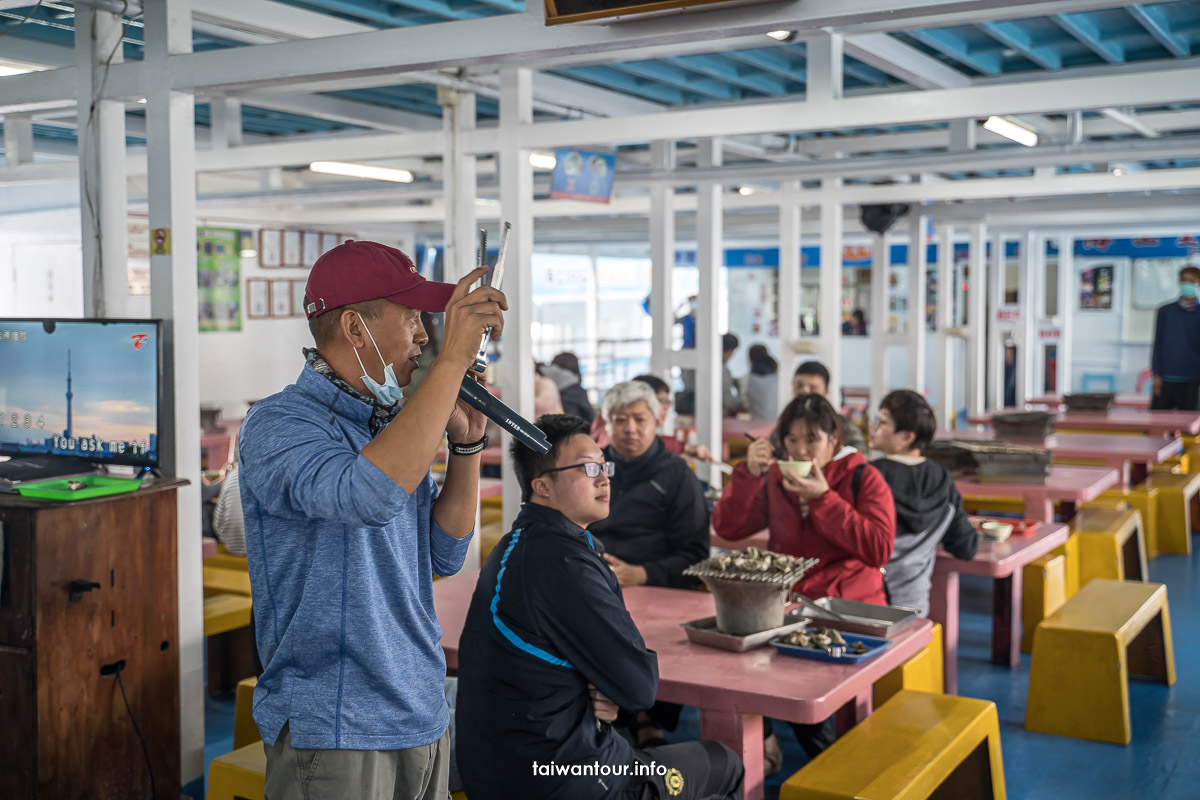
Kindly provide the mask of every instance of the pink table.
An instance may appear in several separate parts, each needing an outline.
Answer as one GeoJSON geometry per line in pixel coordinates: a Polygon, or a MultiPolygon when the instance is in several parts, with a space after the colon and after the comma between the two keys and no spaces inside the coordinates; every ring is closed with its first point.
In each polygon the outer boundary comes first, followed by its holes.
{"type": "Polygon", "coordinates": [[[225,464],[229,457],[232,438],[229,433],[201,432],[201,448],[204,459],[204,469],[214,470],[222,468],[225,464]]]}
{"type": "Polygon", "coordinates": [[[503,483],[502,479],[494,478],[479,478],[479,496],[481,500],[487,498],[499,496],[503,493],[503,483]]]}
{"type": "MultiPolygon", "coordinates": [[[[1141,433],[1161,437],[1183,433],[1194,435],[1200,433],[1200,412],[1188,411],[1157,411],[1126,409],[1116,409],[1108,413],[1094,412],[1061,412],[1057,414],[1056,428],[1061,431],[1069,429],[1098,430],[1118,432],[1141,433]]],[[[990,411],[981,416],[968,417],[969,424],[991,426],[991,417],[998,413],[1013,413],[1013,408],[1000,411],[990,411]]]]}
{"type": "MultiPolygon", "coordinates": [[[[1055,456],[1071,459],[1088,459],[1101,460],[1106,466],[1121,470],[1123,486],[1134,486],[1145,480],[1151,464],[1161,463],[1183,451],[1183,441],[1177,437],[1167,439],[1149,436],[1086,434],[1064,432],[1042,439],[1024,439],[1006,436],[1002,441],[1014,444],[1051,449],[1055,456]]],[[[962,431],[939,431],[934,435],[937,440],[956,439],[971,441],[999,441],[991,429],[974,429],[962,431]]]]}
{"type": "MultiPolygon", "coordinates": [[[[931,623],[921,619],[895,637],[891,648],[861,665],[840,665],[778,654],[770,647],[742,653],[724,651],[689,643],[679,623],[715,614],[712,596],[708,593],[653,587],[632,587],[624,590],[626,604],[648,647],[657,653],[659,670],[658,700],[697,706],[701,714],[701,736],[723,742],[742,755],[746,775],[743,797],[747,800],[760,800],[763,796],[762,717],[814,724],[840,711],[849,722],[858,723],[872,712],[872,684],[929,644],[931,623]]],[[[434,596],[449,670],[456,670],[458,644],[478,572],[472,571],[434,582],[434,596]]]]}
{"type": "Polygon", "coordinates": [[[202,560],[205,560],[218,554],[218,542],[215,538],[209,537],[202,537],[202,560]]]}
{"type": "Polygon", "coordinates": [[[944,676],[946,693],[957,693],[957,652],[959,633],[959,574],[972,574],[993,577],[993,626],[992,657],[994,662],[1016,667],[1020,657],[1022,585],[1022,567],[1065,543],[1069,535],[1068,526],[1056,523],[1043,523],[1030,535],[1012,535],[1004,542],[981,540],[975,559],[969,562],[958,560],[942,550],[937,557],[933,574],[930,601],[930,618],[943,626],[944,646],[944,676]]]}
{"type": "Polygon", "coordinates": [[[746,420],[727,418],[722,421],[722,457],[724,461],[728,461],[730,457],[730,443],[734,441],[747,441],[747,435],[756,439],[768,436],[774,429],[776,424],[775,420],[746,420]]]}
{"type": "Polygon", "coordinates": [[[992,482],[980,482],[974,475],[956,478],[956,487],[961,495],[1008,498],[1019,497],[1023,499],[1026,518],[1043,522],[1054,522],[1054,501],[1060,501],[1063,520],[1069,520],[1077,504],[1092,500],[1106,490],[1120,484],[1120,475],[1117,470],[1105,467],[1079,467],[1052,465],[1043,484],[992,482]]]}
{"type": "MultiPolygon", "coordinates": [[[[1114,399],[1114,405],[1119,408],[1128,408],[1149,410],[1150,396],[1143,394],[1117,394],[1114,399]]],[[[1064,401],[1062,395],[1056,394],[1048,394],[1027,399],[1025,406],[1041,406],[1053,408],[1057,411],[1064,401]]]]}

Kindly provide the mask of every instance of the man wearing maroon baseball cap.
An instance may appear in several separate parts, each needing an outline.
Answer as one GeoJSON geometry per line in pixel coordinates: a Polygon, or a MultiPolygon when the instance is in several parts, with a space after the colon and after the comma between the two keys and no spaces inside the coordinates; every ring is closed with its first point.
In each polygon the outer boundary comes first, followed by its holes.
{"type": "Polygon", "coordinates": [[[266,793],[272,800],[405,797],[443,800],[448,794],[448,711],[444,695],[445,663],[431,590],[433,575],[454,575],[462,566],[473,530],[486,417],[456,398],[487,327],[498,337],[503,326],[504,295],[491,287],[469,288],[485,271],[476,270],[455,285],[426,281],[402,251],[372,242],[348,241],[328,251],[314,264],[306,287],[305,308],[314,342],[296,383],[252,406],[242,427],[239,470],[257,645],[264,669],[255,692],[254,717],[267,746],[266,793]],[[442,349],[418,388],[399,402],[427,339],[420,312],[445,312],[442,349]],[[444,436],[450,441],[446,476],[440,492],[429,471],[444,436]]]}

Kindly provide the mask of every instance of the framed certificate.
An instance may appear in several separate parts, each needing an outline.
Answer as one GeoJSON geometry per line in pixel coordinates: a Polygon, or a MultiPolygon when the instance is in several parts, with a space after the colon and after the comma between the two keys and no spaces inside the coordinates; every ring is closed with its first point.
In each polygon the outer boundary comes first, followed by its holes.
{"type": "Polygon", "coordinates": [[[321,234],[318,232],[311,232],[307,231],[303,233],[303,265],[307,268],[311,268],[321,253],[320,247],[321,243],[321,234]]]}
{"type": "Polygon", "coordinates": [[[292,308],[291,281],[286,279],[270,280],[270,304],[272,317],[288,317],[292,315],[292,308]]]}
{"type": "Polygon", "coordinates": [[[335,247],[340,243],[339,234],[323,233],[321,236],[321,253],[323,254],[335,247]]]}
{"type": "Polygon", "coordinates": [[[299,231],[288,230],[283,232],[283,267],[299,267],[303,266],[302,255],[302,233],[299,231]]]}
{"type": "Polygon", "coordinates": [[[305,304],[305,293],[307,280],[291,280],[291,294],[292,316],[305,317],[306,315],[304,308],[305,304]]]}
{"type": "Polygon", "coordinates": [[[264,279],[246,279],[247,301],[247,318],[252,319],[264,319],[270,317],[269,289],[269,281],[264,279]]]}
{"type": "Polygon", "coordinates": [[[282,249],[282,243],[283,231],[275,229],[262,229],[259,233],[259,266],[265,268],[277,268],[283,266],[282,249]]]}

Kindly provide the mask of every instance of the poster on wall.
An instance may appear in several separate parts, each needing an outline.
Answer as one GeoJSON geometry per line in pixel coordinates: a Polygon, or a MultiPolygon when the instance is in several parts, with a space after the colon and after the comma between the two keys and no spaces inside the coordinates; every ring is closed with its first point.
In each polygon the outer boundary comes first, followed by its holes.
{"type": "Polygon", "coordinates": [[[1086,269],[1080,272],[1079,302],[1079,310],[1112,310],[1113,294],[1114,271],[1114,265],[1105,265],[1086,269]]]}
{"type": "Polygon", "coordinates": [[[550,197],[556,199],[569,199],[603,203],[609,203],[611,199],[615,166],[615,153],[594,151],[576,148],[564,148],[556,151],[556,162],[552,175],[550,197]]]}
{"type": "Polygon", "coordinates": [[[148,217],[144,215],[130,215],[128,219],[127,248],[127,270],[128,292],[130,296],[150,296],[150,250],[148,217]]]}
{"type": "Polygon", "coordinates": [[[242,327],[240,279],[240,232],[236,230],[199,228],[197,232],[197,265],[199,328],[200,332],[227,331],[240,331],[242,327]]]}

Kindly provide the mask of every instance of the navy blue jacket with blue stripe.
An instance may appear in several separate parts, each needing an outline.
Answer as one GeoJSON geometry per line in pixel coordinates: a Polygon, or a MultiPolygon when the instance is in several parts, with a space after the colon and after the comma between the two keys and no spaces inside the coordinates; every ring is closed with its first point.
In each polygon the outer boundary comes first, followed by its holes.
{"type": "Polygon", "coordinates": [[[596,720],[588,692],[589,682],[626,711],[647,710],[654,702],[658,683],[657,655],[648,650],[625,606],[617,579],[601,557],[602,545],[555,510],[526,502],[509,533],[496,545],[479,577],[461,637],[458,658],[457,759],[466,792],[473,800],[564,798],[587,800],[618,797],[628,778],[606,774],[595,766],[623,768],[634,761],[630,744],[607,724],[596,720]],[[552,775],[535,774],[534,763],[570,769],[573,765],[590,768],[581,774],[552,775]]]}

